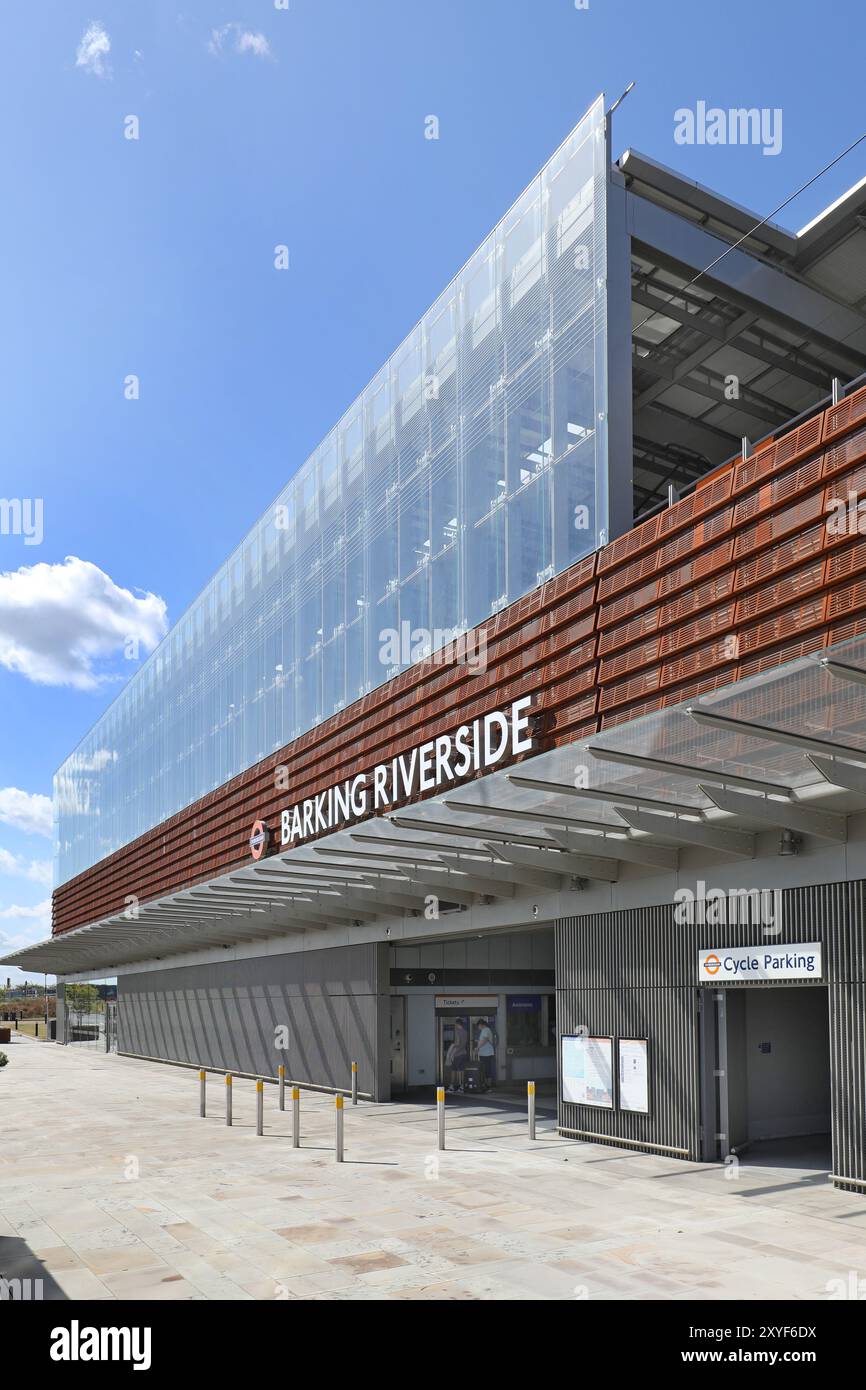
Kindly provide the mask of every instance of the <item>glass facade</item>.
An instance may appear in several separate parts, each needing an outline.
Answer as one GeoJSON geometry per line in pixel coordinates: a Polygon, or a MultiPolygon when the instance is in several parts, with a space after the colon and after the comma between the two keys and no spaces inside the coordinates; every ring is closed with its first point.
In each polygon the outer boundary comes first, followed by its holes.
{"type": "Polygon", "coordinates": [[[64,764],[55,778],[56,883],[64,882],[333,714],[605,543],[607,524],[606,154],[603,100],[599,99],[282,493],[64,764]]]}

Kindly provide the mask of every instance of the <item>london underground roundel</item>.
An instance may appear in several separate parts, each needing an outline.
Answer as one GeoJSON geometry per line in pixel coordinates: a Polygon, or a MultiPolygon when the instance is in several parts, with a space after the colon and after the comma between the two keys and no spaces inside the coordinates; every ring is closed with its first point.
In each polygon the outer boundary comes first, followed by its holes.
{"type": "Polygon", "coordinates": [[[270,845],[271,833],[267,823],[261,819],[257,819],[252,828],[249,839],[249,847],[253,860],[259,860],[270,845]]]}
{"type": "Polygon", "coordinates": [[[705,972],[712,976],[718,973],[721,963],[717,954],[713,953],[705,958],[703,965],[705,972]]]}

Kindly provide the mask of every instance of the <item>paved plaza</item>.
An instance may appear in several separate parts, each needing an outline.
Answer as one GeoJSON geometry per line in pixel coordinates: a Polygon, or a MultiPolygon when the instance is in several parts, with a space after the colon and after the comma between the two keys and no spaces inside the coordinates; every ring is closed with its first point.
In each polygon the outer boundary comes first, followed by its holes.
{"type": "Polygon", "coordinates": [[[823,1298],[866,1277],[866,1198],[836,1191],[820,1171],[743,1163],[735,1179],[726,1178],[722,1169],[564,1139],[556,1134],[552,1116],[540,1116],[536,1143],[529,1142],[523,1113],[479,1102],[449,1106],[446,1152],[437,1152],[435,1107],[425,1103],[345,1106],[345,1164],[334,1162],[334,1098],[303,1092],[301,1150],[292,1148],[290,1113],[278,1111],[276,1086],[265,1086],[265,1135],[256,1136],[254,1082],[234,1081],[234,1127],[224,1126],[224,1081],[208,1076],[208,1118],[201,1120],[195,1071],[17,1038],[6,1048],[11,1061],[0,1075],[0,1276],[42,1278],[46,1299],[786,1299],[823,1298]]]}

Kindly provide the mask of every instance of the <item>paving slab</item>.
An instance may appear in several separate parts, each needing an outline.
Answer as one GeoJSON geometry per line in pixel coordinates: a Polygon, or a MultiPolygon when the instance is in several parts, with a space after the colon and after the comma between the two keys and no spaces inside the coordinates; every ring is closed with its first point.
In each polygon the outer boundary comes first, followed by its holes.
{"type": "Polygon", "coordinates": [[[276,1086],[265,1087],[265,1136],[256,1136],[254,1083],[234,1081],[234,1126],[225,1126],[219,1078],[208,1086],[209,1115],[199,1119],[196,1071],[22,1040],[0,1077],[0,1273],[44,1278],[51,1298],[117,1300],[369,1300],[804,1299],[828,1297],[832,1280],[866,1279],[866,1196],[842,1193],[815,1171],[741,1164],[734,1180],[721,1168],[562,1139],[550,1114],[538,1117],[538,1141],[530,1143],[520,1113],[481,1103],[448,1107],[446,1151],[437,1150],[435,1108],[427,1103],[345,1107],[345,1164],[334,1161],[334,1100],[317,1092],[303,1092],[301,1149],[291,1146],[291,1113],[278,1111],[276,1086]]]}

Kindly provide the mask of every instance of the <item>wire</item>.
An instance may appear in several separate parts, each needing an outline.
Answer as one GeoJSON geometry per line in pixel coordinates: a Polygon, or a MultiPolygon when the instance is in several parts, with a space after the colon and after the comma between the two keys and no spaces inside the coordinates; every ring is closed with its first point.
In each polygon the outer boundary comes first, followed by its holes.
{"type": "MultiPolygon", "coordinates": [[[[866,139],[866,131],[793,193],[721,253],[702,270],[678,290],[672,293],[666,302],[671,303],[710,271],[732,251],[738,247],[803,192],[845,157],[850,152],[866,139]]],[[[664,316],[661,308],[652,311],[631,330],[633,334],[656,315],[664,316]]]]}

